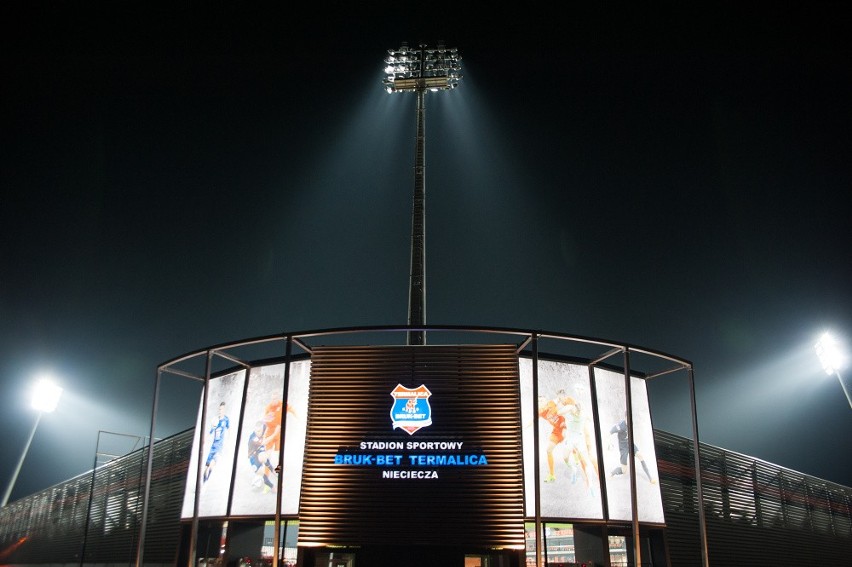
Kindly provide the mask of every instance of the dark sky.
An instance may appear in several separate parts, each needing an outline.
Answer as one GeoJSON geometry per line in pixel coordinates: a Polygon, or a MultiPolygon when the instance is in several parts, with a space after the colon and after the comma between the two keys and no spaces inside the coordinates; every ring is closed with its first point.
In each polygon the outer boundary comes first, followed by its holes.
{"type": "MultiPolygon", "coordinates": [[[[776,2],[747,8],[666,1],[643,9],[604,2],[553,12],[530,5],[503,12],[484,6],[435,5],[418,10],[373,2],[346,9],[314,2],[310,13],[213,3],[4,2],[0,4],[0,186],[0,324],[1,482],[6,485],[34,421],[26,387],[41,370],[52,370],[66,390],[59,410],[41,421],[13,499],[90,470],[99,431],[141,436],[148,432],[156,365],[184,353],[219,343],[281,332],[336,327],[406,323],[414,122],[414,97],[383,93],[383,56],[402,42],[445,42],[462,53],[464,78],[458,91],[427,96],[427,324],[504,326],[606,338],[669,353],[694,362],[701,440],[852,487],[852,412],[836,378],[825,376],[813,353],[813,341],[825,328],[852,339],[852,241],[848,230],[852,200],[851,23],[840,2],[776,2]]],[[[688,435],[688,406],[666,387],[651,384],[655,427],[688,435]]],[[[173,427],[191,425],[196,401],[187,395],[173,427]]]]}

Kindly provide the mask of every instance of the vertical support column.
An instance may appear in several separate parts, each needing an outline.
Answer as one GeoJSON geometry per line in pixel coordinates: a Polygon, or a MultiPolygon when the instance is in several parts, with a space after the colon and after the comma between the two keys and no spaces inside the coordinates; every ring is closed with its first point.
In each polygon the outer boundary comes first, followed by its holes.
{"type": "MultiPolygon", "coordinates": [[[[147,450],[147,461],[145,475],[145,479],[142,512],[140,522],[139,539],[137,545],[136,567],[142,567],[144,559],[144,548],[146,535],[147,519],[151,487],[151,478],[152,474],[156,418],[158,410],[158,402],[162,372],[158,368],[155,383],[151,422],[150,426],[147,450]]],[[[94,490],[94,481],[92,488],[94,490]]],[[[81,565],[83,560],[81,556],[81,565]]]]}
{"type": "Polygon", "coordinates": [[[805,508],[807,525],[809,530],[815,531],[813,513],[814,503],[814,498],[809,486],[806,478],[803,478],[802,483],[805,496],[805,508]]]}
{"type": "Polygon", "coordinates": [[[279,556],[279,550],[281,546],[280,529],[282,498],[282,476],[286,428],[287,412],[286,410],[288,402],[290,370],[292,347],[292,337],[288,335],[286,341],[284,379],[282,397],[282,415],[281,419],[278,462],[275,470],[277,479],[276,494],[275,520],[273,538],[274,542],[272,567],[278,567],[280,559],[279,556]]]}
{"type": "Polygon", "coordinates": [[[831,492],[828,488],[824,482],[821,486],[825,493],[828,506],[828,514],[829,522],[831,530],[831,535],[835,536],[835,537],[839,535],[837,531],[836,526],[834,520],[834,506],[832,500],[832,496],[831,492]]]}
{"type": "Polygon", "coordinates": [[[731,522],[731,501],[730,492],[731,480],[729,476],[727,461],[727,453],[721,452],[719,463],[720,467],[720,477],[722,481],[720,487],[722,512],[722,518],[727,522],[731,522]]]}
{"type": "Polygon", "coordinates": [[[91,483],[89,495],[86,512],[83,535],[80,552],[80,567],[83,567],[85,560],[85,556],[89,529],[89,525],[91,518],[91,512],[93,503],[93,499],[96,481],[96,473],[98,461],[98,449],[100,442],[101,431],[99,429],[96,439],[96,445],[91,478],[91,483]]]}
{"type": "Polygon", "coordinates": [[[755,525],[762,528],[764,524],[762,510],[762,503],[761,501],[762,497],[759,484],[759,478],[757,470],[757,465],[756,461],[752,461],[751,467],[752,489],[753,498],[755,510],[755,525]]]}
{"type": "MultiPolygon", "coordinates": [[[[597,453],[597,457],[602,458],[604,454],[603,447],[603,432],[601,429],[600,414],[598,406],[598,401],[595,374],[595,367],[593,363],[588,366],[589,382],[589,388],[592,406],[592,415],[595,440],[595,446],[597,453]]],[[[608,498],[606,483],[606,474],[601,474],[600,470],[603,466],[602,461],[598,463],[598,486],[601,496],[601,500],[603,517],[607,520],[609,519],[608,498]]],[[[605,523],[603,537],[605,541],[608,536],[606,529],[605,523]]]]}
{"type": "MultiPolygon", "coordinates": [[[[245,378],[243,384],[239,414],[241,417],[245,415],[246,411],[247,398],[249,385],[251,381],[251,377],[252,369],[250,365],[243,365],[243,369],[245,373],[245,378]]],[[[234,493],[234,481],[232,480],[228,492],[228,496],[226,508],[226,515],[230,516],[233,503],[234,493]]],[[[248,433],[243,431],[243,427],[238,426],[236,435],[235,452],[243,444],[243,435],[248,433]]],[[[232,464],[231,473],[231,479],[236,479],[237,475],[238,460],[236,454],[232,464]]]]}
{"type": "Polygon", "coordinates": [[[538,382],[538,334],[532,334],[532,381],[533,415],[533,447],[534,465],[533,469],[534,477],[534,518],[535,540],[535,563],[536,567],[542,567],[542,552],[543,534],[541,518],[540,473],[539,416],[538,399],[539,395],[538,382]]]}
{"type": "MultiPolygon", "coordinates": [[[[193,515],[191,527],[191,531],[188,556],[188,567],[195,567],[195,561],[199,524],[199,516],[200,494],[202,482],[202,475],[204,459],[204,439],[207,423],[207,411],[209,399],[210,380],[212,361],[212,351],[208,350],[206,356],[206,363],[203,392],[203,400],[201,412],[197,460],[196,479],[194,497],[193,515]]],[[[141,564],[136,567],[142,567],[141,564]]]]}
{"type": "Polygon", "coordinates": [[[630,478],[633,544],[634,556],[634,565],[641,565],[641,545],[638,514],[637,483],[637,475],[635,459],[636,449],[633,422],[632,399],[632,389],[630,367],[630,351],[628,347],[624,351],[624,365],[626,416],[628,439],[628,469],[630,473],[630,478]]]}
{"type": "Polygon", "coordinates": [[[694,471],[696,481],[697,503],[699,519],[699,527],[701,547],[702,567],[709,567],[709,559],[707,537],[706,522],[701,474],[700,448],[694,380],[694,375],[692,367],[690,365],[688,373],[692,419],[693,437],[694,471]]]}
{"type": "Polygon", "coordinates": [[[782,470],[778,468],[778,473],[777,475],[779,487],[780,501],[781,506],[780,506],[783,524],[783,526],[787,528],[791,527],[788,516],[788,501],[787,492],[785,489],[785,477],[782,470]]]}
{"type": "Polygon", "coordinates": [[[606,562],[601,562],[602,565],[609,565],[609,540],[608,529],[609,513],[608,494],[606,484],[606,474],[601,474],[601,468],[603,467],[602,456],[604,455],[603,446],[603,433],[601,429],[600,414],[599,410],[595,374],[595,365],[591,363],[588,367],[589,381],[589,389],[591,397],[592,411],[595,440],[595,447],[597,458],[601,459],[598,463],[598,487],[601,498],[602,511],[603,517],[606,521],[601,525],[598,537],[598,541],[601,547],[602,557],[606,556],[606,562]]]}
{"type": "MultiPolygon", "coordinates": [[[[420,327],[425,324],[425,144],[425,88],[417,88],[415,160],[414,169],[414,188],[412,210],[411,257],[408,326],[420,327]]],[[[408,340],[408,345],[425,345],[425,332],[421,330],[409,331],[408,340]]]]}
{"type": "Polygon", "coordinates": [[[24,447],[24,449],[17,463],[10,481],[0,503],[0,507],[5,507],[7,504],[22,468],[22,466],[28,453],[42,416],[44,412],[42,411],[38,411],[35,421],[24,447]]]}

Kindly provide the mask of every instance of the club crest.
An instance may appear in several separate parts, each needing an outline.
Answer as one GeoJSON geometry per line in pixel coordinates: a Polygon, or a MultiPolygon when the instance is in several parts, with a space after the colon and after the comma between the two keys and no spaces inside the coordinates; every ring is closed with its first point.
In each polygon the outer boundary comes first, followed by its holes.
{"type": "Polygon", "coordinates": [[[399,384],[390,392],[394,400],[390,413],[393,428],[401,428],[411,435],[420,429],[432,425],[431,412],[431,407],[428,400],[432,394],[424,384],[414,389],[407,388],[399,384]]]}

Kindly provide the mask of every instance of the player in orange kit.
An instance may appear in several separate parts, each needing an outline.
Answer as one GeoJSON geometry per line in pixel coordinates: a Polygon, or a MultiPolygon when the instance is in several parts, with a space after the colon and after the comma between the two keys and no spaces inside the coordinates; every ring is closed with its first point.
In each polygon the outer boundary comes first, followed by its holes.
{"type": "MultiPolygon", "coordinates": [[[[283,400],[277,399],[269,403],[264,410],[263,417],[266,432],[263,441],[267,450],[279,452],[281,444],[281,425],[283,405],[283,400]]],[[[297,418],[297,414],[290,404],[287,404],[287,412],[297,418]]]]}
{"type": "Polygon", "coordinates": [[[564,416],[560,412],[556,400],[548,400],[542,396],[539,399],[539,417],[544,420],[550,425],[552,429],[548,439],[548,443],[546,450],[548,469],[548,475],[543,482],[552,482],[555,480],[554,459],[553,453],[557,446],[564,442],[566,425],[564,416]]]}

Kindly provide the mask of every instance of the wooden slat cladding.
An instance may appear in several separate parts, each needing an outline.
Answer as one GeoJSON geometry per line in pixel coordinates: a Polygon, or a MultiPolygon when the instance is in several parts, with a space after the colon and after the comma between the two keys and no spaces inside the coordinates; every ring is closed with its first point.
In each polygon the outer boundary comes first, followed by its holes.
{"type": "Polygon", "coordinates": [[[523,547],[523,495],[518,361],[514,345],[472,345],[460,346],[364,347],[326,347],[313,350],[306,445],[300,509],[300,545],[387,545],[408,542],[423,545],[463,545],[477,547],[523,547]],[[431,424],[411,434],[391,425],[392,391],[399,385],[410,389],[425,385],[430,392],[431,424]],[[399,457],[391,466],[334,464],[337,454],[399,457]],[[476,461],[484,457],[488,464],[419,466],[409,459],[412,455],[455,457],[476,461]],[[462,443],[451,449],[408,449],[408,443],[462,443]],[[392,450],[362,450],[361,442],[394,443],[392,450]],[[436,474],[438,478],[406,478],[413,474],[436,474]],[[383,473],[400,475],[386,479],[383,473]]]}

